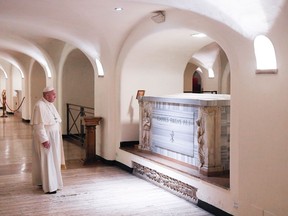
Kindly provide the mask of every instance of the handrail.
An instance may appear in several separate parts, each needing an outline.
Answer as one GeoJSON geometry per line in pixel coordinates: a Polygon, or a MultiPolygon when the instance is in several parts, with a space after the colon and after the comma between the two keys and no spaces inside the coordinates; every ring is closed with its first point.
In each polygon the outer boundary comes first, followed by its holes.
{"type": "Polygon", "coordinates": [[[67,136],[73,139],[80,141],[80,142],[82,146],[84,145],[85,137],[85,132],[83,123],[83,118],[86,116],[94,116],[94,108],[75,104],[67,103],[67,136]]]}

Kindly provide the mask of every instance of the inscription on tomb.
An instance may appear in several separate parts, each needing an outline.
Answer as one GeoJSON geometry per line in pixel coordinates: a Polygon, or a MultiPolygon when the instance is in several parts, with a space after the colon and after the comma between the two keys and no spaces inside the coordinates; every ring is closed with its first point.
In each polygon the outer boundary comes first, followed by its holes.
{"type": "Polygon", "coordinates": [[[200,173],[209,176],[216,175],[221,172],[229,170],[229,166],[230,160],[229,156],[230,148],[230,95],[181,94],[175,96],[159,97],[143,97],[139,100],[140,112],[140,130],[139,139],[140,137],[139,149],[153,152],[182,162],[199,168],[200,173]],[[150,124],[147,126],[146,122],[150,124]]]}
{"type": "Polygon", "coordinates": [[[195,124],[198,114],[198,108],[183,105],[167,103],[155,103],[152,113],[152,123],[151,130],[152,134],[151,139],[151,143],[152,151],[162,153],[158,151],[169,151],[179,153],[193,157],[194,153],[194,143],[197,138],[195,134],[197,129],[195,124]]]}

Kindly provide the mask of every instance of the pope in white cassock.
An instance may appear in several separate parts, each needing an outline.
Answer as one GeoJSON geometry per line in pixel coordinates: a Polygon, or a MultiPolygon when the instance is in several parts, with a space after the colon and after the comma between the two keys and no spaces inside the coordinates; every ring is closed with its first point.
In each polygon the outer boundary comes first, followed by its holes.
{"type": "Polygon", "coordinates": [[[65,160],[64,156],[62,135],[60,122],[62,121],[53,103],[56,98],[56,93],[53,87],[46,87],[43,91],[43,97],[35,104],[32,117],[33,133],[32,163],[32,181],[33,185],[42,186],[44,192],[50,194],[55,194],[59,190],[63,188],[63,184],[61,170],[61,166],[65,168],[65,160]]]}

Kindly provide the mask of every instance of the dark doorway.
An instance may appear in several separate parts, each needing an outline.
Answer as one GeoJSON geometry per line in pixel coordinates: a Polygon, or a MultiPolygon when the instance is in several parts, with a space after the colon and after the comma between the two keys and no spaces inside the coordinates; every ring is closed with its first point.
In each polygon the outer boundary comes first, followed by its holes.
{"type": "Polygon", "coordinates": [[[201,77],[198,71],[195,71],[192,78],[192,93],[201,93],[201,87],[202,89],[201,82],[201,77]]]}

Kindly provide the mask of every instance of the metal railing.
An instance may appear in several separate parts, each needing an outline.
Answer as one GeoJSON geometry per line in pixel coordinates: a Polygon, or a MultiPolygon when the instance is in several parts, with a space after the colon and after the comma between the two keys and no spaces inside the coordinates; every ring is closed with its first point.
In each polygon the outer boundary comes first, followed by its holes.
{"type": "Polygon", "coordinates": [[[94,108],[90,107],[83,106],[74,104],[67,103],[67,135],[68,137],[78,141],[80,141],[80,142],[83,147],[85,140],[85,130],[83,122],[84,120],[83,118],[87,116],[94,116],[94,108]]]}

